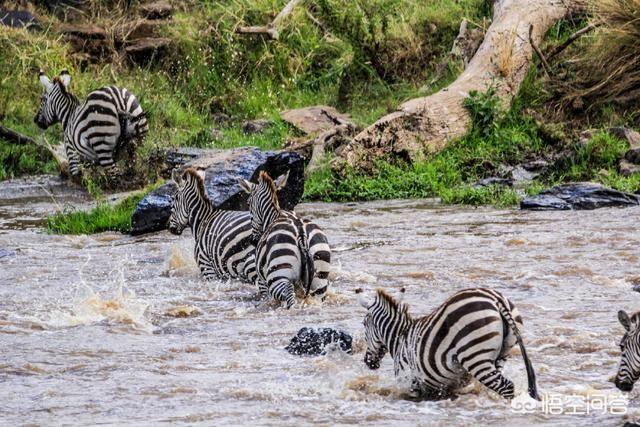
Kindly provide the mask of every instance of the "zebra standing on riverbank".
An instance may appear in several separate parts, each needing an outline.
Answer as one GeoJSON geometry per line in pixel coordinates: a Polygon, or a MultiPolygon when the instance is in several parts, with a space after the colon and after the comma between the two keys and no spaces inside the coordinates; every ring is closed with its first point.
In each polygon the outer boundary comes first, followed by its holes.
{"type": "Polygon", "coordinates": [[[146,116],[136,98],[127,89],[109,86],[91,92],[82,104],[68,89],[71,78],[67,70],[63,70],[59,76],[54,77],[52,82],[41,69],[39,79],[45,90],[42,96],[39,110],[33,121],[41,128],[45,129],[58,122],[62,123],[64,138],[64,146],[71,175],[76,177],[79,173],[79,161],[97,162],[100,166],[114,169],[114,156],[117,148],[135,139],[141,142],[149,131],[146,116]]]}
{"type": "Polygon", "coordinates": [[[208,198],[202,177],[193,169],[187,169],[184,173],[180,174],[174,172],[172,176],[178,187],[172,199],[171,215],[169,221],[169,231],[179,236],[186,227],[190,225],[195,241],[195,259],[204,277],[210,279],[238,278],[255,284],[256,274],[254,255],[255,248],[251,241],[251,217],[249,212],[218,210],[214,207],[208,198]]]}
{"type": "MultiPolygon", "coordinates": [[[[408,307],[390,296],[380,288],[373,303],[369,303],[359,294],[359,303],[368,310],[364,322],[367,348],[364,361],[369,368],[378,369],[381,360],[388,350],[394,361],[395,375],[411,384],[411,392],[414,397],[437,400],[455,397],[454,392],[468,383],[472,376],[485,386],[507,399],[514,398],[514,384],[502,375],[501,370],[512,347],[518,342],[524,360],[528,379],[528,390],[531,397],[539,400],[533,367],[526,353],[518,325],[522,328],[522,320],[512,303],[497,291],[479,288],[459,291],[428,316],[413,319],[408,312],[408,307]]],[[[356,293],[363,293],[360,288],[356,293]]]]}
{"type": "Polygon", "coordinates": [[[274,182],[265,171],[261,171],[257,184],[244,180],[239,180],[241,186],[249,195],[249,203],[252,225],[252,237],[256,245],[256,264],[258,275],[259,290],[263,292],[267,291],[272,298],[285,303],[288,309],[295,303],[295,285],[300,284],[305,295],[324,296],[328,289],[328,281],[331,253],[326,236],[317,224],[300,218],[294,213],[280,209],[276,191],[285,185],[288,175],[281,176],[274,182]]]}
{"type": "Polygon", "coordinates": [[[615,380],[616,387],[622,391],[628,392],[632,391],[635,383],[640,377],[640,311],[629,316],[625,311],[621,310],[618,313],[618,318],[625,330],[625,332],[620,342],[621,356],[620,364],[618,370],[615,380]]]}

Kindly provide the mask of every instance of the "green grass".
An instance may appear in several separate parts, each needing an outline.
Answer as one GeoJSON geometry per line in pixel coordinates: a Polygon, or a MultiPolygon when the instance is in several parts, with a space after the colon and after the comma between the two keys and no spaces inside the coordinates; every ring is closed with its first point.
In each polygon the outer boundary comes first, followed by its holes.
{"type": "MultiPolygon", "coordinates": [[[[153,65],[142,67],[115,61],[80,67],[69,47],[54,30],[61,24],[44,9],[38,11],[44,20],[45,32],[30,32],[0,27],[0,97],[0,114],[4,125],[36,138],[41,132],[33,122],[42,89],[37,80],[37,69],[44,68],[50,76],[67,67],[72,74],[71,90],[81,98],[94,89],[109,84],[126,87],[137,96],[150,119],[150,132],[139,153],[143,158],[160,149],[184,145],[227,148],[248,145],[269,149],[279,148],[292,132],[279,118],[279,112],[285,109],[321,104],[333,105],[350,114],[359,125],[368,125],[403,101],[438,89],[459,70],[455,67],[430,87],[423,84],[433,76],[436,64],[446,58],[462,17],[478,22],[490,13],[484,0],[439,0],[428,2],[413,0],[324,0],[312,6],[300,5],[283,23],[278,41],[236,34],[237,25],[258,25],[268,23],[287,1],[283,0],[238,0],[233,2],[194,1],[177,11],[172,22],[161,31],[173,40],[169,55],[153,65]],[[256,118],[274,120],[277,124],[262,136],[246,136],[241,131],[241,121],[256,118]],[[216,126],[211,115],[222,111],[234,118],[229,128],[220,129],[224,138],[211,138],[211,130],[216,126]],[[329,29],[331,36],[325,36],[306,14],[306,6],[311,7],[315,16],[329,29]]],[[[9,166],[0,171],[0,179],[36,172],[51,172],[53,165],[33,149],[13,149],[9,166]],[[20,157],[34,159],[16,161],[20,157]]],[[[111,11],[105,2],[96,1],[96,7],[89,9],[88,19],[110,31],[122,17],[120,8],[111,11]]],[[[47,139],[55,144],[62,138],[59,124],[45,132],[47,139]]],[[[151,172],[148,179],[152,181],[157,177],[151,172]]]]}
{"type": "Polygon", "coordinates": [[[485,93],[471,93],[465,104],[470,111],[473,119],[472,129],[466,137],[451,143],[443,150],[425,161],[414,164],[379,162],[372,176],[355,170],[347,170],[344,176],[338,177],[331,172],[330,159],[305,182],[305,200],[342,201],[406,198],[439,197],[443,203],[452,204],[511,206],[518,204],[524,195],[535,195],[544,188],[564,182],[589,180],[599,182],[622,191],[640,192],[640,173],[625,178],[617,172],[617,164],[628,148],[628,144],[605,132],[596,133],[586,146],[572,146],[557,141],[563,137],[550,133],[548,127],[525,115],[522,111],[530,102],[525,97],[536,98],[540,95],[530,74],[525,82],[525,89],[507,112],[501,111],[491,89],[485,93]],[[495,186],[477,188],[472,185],[476,180],[499,174],[501,166],[511,166],[539,158],[551,158],[558,151],[572,149],[574,153],[573,160],[544,177],[525,186],[523,194],[507,188],[495,186]]]}
{"type": "Polygon", "coordinates": [[[91,234],[110,230],[128,233],[131,229],[131,218],[137,204],[145,194],[138,194],[127,198],[113,205],[103,201],[99,202],[97,206],[89,211],[85,211],[73,209],[51,215],[47,219],[47,229],[50,233],[61,234],[91,234]]]}

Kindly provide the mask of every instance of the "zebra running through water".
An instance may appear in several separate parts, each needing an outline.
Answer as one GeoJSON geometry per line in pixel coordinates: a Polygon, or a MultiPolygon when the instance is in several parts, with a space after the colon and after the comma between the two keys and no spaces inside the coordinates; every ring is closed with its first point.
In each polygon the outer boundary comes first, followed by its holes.
{"type": "Polygon", "coordinates": [[[534,370],[526,352],[518,327],[522,327],[522,319],[512,303],[497,291],[478,288],[458,291],[429,315],[415,319],[408,313],[408,307],[387,294],[384,290],[378,289],[375,299],[371,304],[363,298],[361,289],[356,290],[360,304],[368,310],[364,320],[366,345],[365,364],[371,369],[378,369],[381,361],[388,350],[393,359],[396,377],[410,384],[412,397],[434,400],[454,398],[456,390],[468,384],[472,376],[488,388],[507,399],[514,398],[514,383],[502,375],[501,370],[512,347],[518,342],[523,357],[528,379],[528,391],[530,396],[539,400],[534,370]]]}
{"type": "Polygon", "coordinates": [[[113,86],[104,87],[90,93],[82,104],[79,99],[68,91],[71,78],[66,68],[51,81],[41,69],[39,79],[45,90],[41,97],[40,108],[33,121],[42,129],[46,129],[55,123],[62,122],[65,153],[69,163],[69,169],[72,176],[78,176],[80,161],[97,162],[100,166],[108,168],[113,172],[115,168],[114,161],[115,150],[133,140],[142,141],[148,132],[147,118],[135,96],[126,89],[113,86]]]}
{"type": "Polygon", "coordinates": [[[615,378],[615,384],[618,389],[625,392],[631,392],[640,375],[640,311],[629,316],[625,311],[621,310],[618,313],[618,319],[624,328],[625,332],[620,342],[621,358],[617,374],[615,378]]]}
{"type": "Polygon", "coordinates": [[[273,299],[284,302],[288,309],[295,303],[296,286],[307,295],[324,297],[329,287],[328,279],[330,267],[331,251],[325,234],[318,225],[308,220],[299,218],[294,212],[285,211],[280,208],[276,192],[286,184],[288,173],[280,177],[274,182],[266,172],[262,171],[256,184],[240,179],[240,186],[249,194],[249,205],[251,216],[252,237],[256,245],[256,263],[259,291],[268,293],[273,299]]]}
{"type": "Polygon", "coordinates": [[[216,209],[210,201],[205,190],[203,178],[193,169],[188,169],[181,174],[173,172],[172,177],[178,187],[172,198],[171,214],[169,220],[169,231],[173,234],[180,235],[188,225],[195,239],[195,259],[205,279],[209,280],[214,279],[237,278],[255,284],[256,278],[255,260],[254,255],[255,247],[251,242],[251,217],[249,212],[244,211],[229,211],[216,209]]]}

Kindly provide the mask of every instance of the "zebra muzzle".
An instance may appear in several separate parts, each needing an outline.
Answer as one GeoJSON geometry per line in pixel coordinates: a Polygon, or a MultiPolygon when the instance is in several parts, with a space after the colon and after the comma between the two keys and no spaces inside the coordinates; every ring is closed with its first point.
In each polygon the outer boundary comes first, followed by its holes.
{"type": "Polygon", "coordinates": [[[624,392],[631,392],[634,386],[633,382],[623,381],[622,381],[617,378],[616,377],[615,383],[616,387],[620,390],[624,392]]]}

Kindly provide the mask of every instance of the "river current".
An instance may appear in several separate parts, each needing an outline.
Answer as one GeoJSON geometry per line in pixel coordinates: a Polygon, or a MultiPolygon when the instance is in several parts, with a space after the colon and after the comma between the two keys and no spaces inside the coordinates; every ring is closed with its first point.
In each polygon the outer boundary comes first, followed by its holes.
{"type": "Polygon", "coordinates": [[[253,286],[233,281],[203,281],[192,258],[193,240],[189,231],[178,237],[165,231],[137,237],[111,233],[83,236],[48,235],[43,227],[43,217],[66,203],[89,205],[81,194],[50,194],[21,181],[2,184],[0,206],[0,418],[3,425],[157,424],[166,422],[209,425],[305,425],[309,424],[426,425],[618,425],[640,417],[639,393],[621,394],[612,383],[619,358],[618,342],[623,331],[617,320],[617,310],[640,310],[640,295],[631,289],[640,282],[640,208],[552,212],[531,212],[508,209],[444,207],[430,200],[404,200],[344,204],[306,203],[295,210],[319,223],[328,235],[333,251],[332,293],[324,303],[308,301],[288,311],[255,298],[253,286]],[[504,374],[515,382],[517,398],[512,405],[473,383],[455,401],[415,402],[403,399],[403,390],[394,380],[392,362],[388,355],[377,372],[364,366],[363,311],[352,292],[360,286],[371,295],[376,288],[386,288],[392,295],[403,286],[413,316],[426,315],[455,291],[469,287],[489,287],[501,291],[517,305],[524,319],[523,336],[545,400],[532,410],[526,392],[526,372],[518,350],[513,350],[504,374]],[[318,357],[290,356],[283,348],[300,327],[323,326],[344,330],[354,336],[354,355],[335,350],[318,357]]]}

